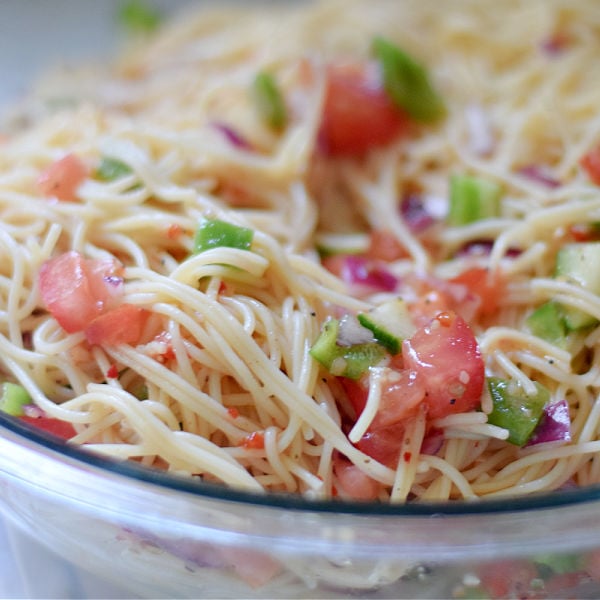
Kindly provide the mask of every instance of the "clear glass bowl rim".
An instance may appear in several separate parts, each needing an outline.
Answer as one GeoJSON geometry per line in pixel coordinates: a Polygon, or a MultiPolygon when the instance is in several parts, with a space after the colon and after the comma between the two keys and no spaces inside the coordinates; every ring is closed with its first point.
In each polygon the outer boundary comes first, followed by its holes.
{"type": "Polygon", "coordinates": [[[414,502],[393,504],[340,500],[312,500],[297,494],[272,493],[258,494],[173,474],[143,466],[131,461],[118,461],[90,452],[83,447],[66,443],[62,440],[21,422],[15,418],[0,412],[0,436],[3,429],[8,431],[44,452],[56,453],[82,466],[90,467],[155,487],[160,490],[175,493],[189,494],[195,497],[259,507],[311,512],[384,517],[417,517],[451,515],[460,516],[531,511],[572,506],[585,503],[600,502],[600,484],[590,486],[567,488],[557,491],[536,493],[521,497],[505,497],[472,501],[414,502]]]}

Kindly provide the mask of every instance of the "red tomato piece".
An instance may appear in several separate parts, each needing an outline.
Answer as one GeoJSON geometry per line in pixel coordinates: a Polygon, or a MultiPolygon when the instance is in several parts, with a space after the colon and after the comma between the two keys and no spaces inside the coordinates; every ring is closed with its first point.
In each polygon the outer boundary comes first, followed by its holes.
{"type": "Polygon", "coordinates": [[[393,469],[397,463],[400,449],[404,435],[405,429],[404,423],[400,422],[385,428],[369,429],[361,439],[356,443],[356,447],[366,454],[379,462],[393,469]]]}
{"type": "Polygon", "coordinates": [[[86,259],[78,252],[70,251],[45,262],[40,269],[39,278],[40,293],[45,306],[66,332],[71,333],[83,330],[91,321],[102,313],[107,308],[119,302],[122,289],[122,279],[116,275],[119,266],[111,261],[101,261],[86,259]]]}
{"type": "Polygon", "coordinates": [[[484,383],[484,365],[476,338],[463,318],[451,312],[441,314],[443,318],[435,317],[429,325],[420,329],[408,340],[403,342],[403,357],[407,369],[415,372],[425,385],[425,402],[428,409],[428,418],[433,419],[444,417],[450,414],[467,412],[474,409],[479,405],[484,383]]]}
{"type": "Polygon", "coordinates": [[[374,429],[385,428],[406,420],[416,415],[419,406],[426,396],[426,382],[414,371],[404,370],[400,372],[392,371],[393,377],[390,377],[382,392],[378,411],[373,420],[371,425],[374,429]]]}
{"type": "Polygon", "coordinates": [[[334,469],[339,487],[343,489],[348,495],[355,499],[362,500],[375,500],[378,496],[379,492],[381,488],[381,484],[371,478],[363,472],[355,465],[342,458],[338,458],[334,460],[334,469]]]}
{"type": "Polygon", "coordinates": [[[370,235],[369,244],[366,254],[367,258],[374,260],[379,260],[387,262],[391,262],[408,256],[407,251],[391,232],[387,230],[379,229],[381,230],[373,230],[370,235]]]}
{"type": "Polygon", "coordinates": [[[408,130],[409,124],[409,117],[393,104],[384,89],[378,67],[373,63],[346,63],[331,65],[328,70],[323,114],[319,138],[325,152],[333,156],[347,155],[352,156],[360,156],[374,147],[386,145],[408,130]]]}
{"type": "Polygon", "coordinates": [[[134,344],[139,342],[148,313],[145,309],[131,304],[125,303],[95,318],[85,329],[85,335],[89,344],[94,345],[101,345],[134,344]]]}
{"type": "Polygon", "coordinates": [[[485,564],[477,569],[477,574],[481,582],[481,586],[491,599],[496,600],[511,598],[529,598],[536,597],[530,595],[534,582],[539,580],[539,576],[535,567],[531,562],[523,559],[504,559],[485,564]]]}
{"type": "Polygon", "coordinates": [[[497,273],[490,274],[487,268],[480,267],[475,267],[466,270],[451,280],[451,282],[465,285],[471,293],[478,297],[481,301],[478,308],[477,313],[482,316],[491,316],[497,312],[499,303],[505,292],[505,279],[501,274],[497,273]]]}
{"type": "Polygon", "coordinates": [[[600,146],[597,146],[584,155],[580,160],[581,165],[587,173],[590,178],[596,185],[600,185],[600,146]]]}
{"type": "Polygon", "coordinates": [[[67,154],[67,155],[53,163],[40,174],[37,182],[40,192],[47,197],[54,197],[60,200],[67,201],[73,201],[77,200],[77,189],[87,176],[88,172],[86,166],[78,157],[73,154],[67,154]]]}
{"type": "Polygon", "coordinates": [[[241,445],[247,449],[264,449],[264,433],[260,431],[254,431],[246,436],[243,440],[241,445]]]}
{"type": "Polygon", "coordinates": [[[64,439],[70,439],[76,435],[76,431],[71,423],[54,418],[42,416],[38,417],[22,416],[20,420],[34,427],[64,439]]]}

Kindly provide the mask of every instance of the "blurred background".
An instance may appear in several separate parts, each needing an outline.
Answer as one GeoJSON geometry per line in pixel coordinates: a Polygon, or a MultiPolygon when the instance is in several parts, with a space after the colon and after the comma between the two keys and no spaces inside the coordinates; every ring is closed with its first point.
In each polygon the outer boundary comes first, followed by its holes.
{"type": "MultiPolygon", "coordinates": [[[[143,1],[114,0],[0,0],[0,115],[7,106],[16,103],[27,94],[33,80],[41,75],[51,65],[74,65],[91,61],[102,61],[114,56],[135,28],[136,4],[166,19],[171,12],[209,0],[147,0],[143,1]],[[133,17],[127,15],[133,5],[133,17]]],[[[48,599],[53,598],[121,598],[132,597],[114,586],[71,566],[18,530],[0,514],[0,598],[48,599]]]]}

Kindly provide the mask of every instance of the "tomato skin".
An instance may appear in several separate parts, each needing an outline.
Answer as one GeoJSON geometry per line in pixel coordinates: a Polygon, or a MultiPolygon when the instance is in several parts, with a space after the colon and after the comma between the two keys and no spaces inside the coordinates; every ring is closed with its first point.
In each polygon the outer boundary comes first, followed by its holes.
{"type": "Polygon", "coordinates": [[[355,465],[342,458],[337,457],[334,461],[334,469],[339,487],[354,499],[363,500],[375,500],[378,496],[381,486],[379,483],[371,478],[363,472],[355,465]]]}
{"type": "Polygon", "coordinates": [[[505,278],[499,273],[491,274],[485,267],[473,267],[462,272],[462,273],[450,280],[453,283],[465,285],[469,291],[481,300],[476,313],[483,316],[492,316],[498,311],[499,303],[505,293],[505,278]]]}
{"type": "Polygon", "coordinates": [[[373,63],[354,63],[333,64],[328,69],[323,114],[319,138],[324,151],[331,156],[360,156],[373,148],[389,144],[409,128],[409,117],[394,105],[385,92],[377,66],[373,63]]]}
{"type": "Polygon", "coordinates": [[[477,569],[477,575],[481,582],[481,586],[492,600],[499,600],[509,598],[535,598],[530,593],[533,581],[539,578],[537,570],[531,562],[523,559],[504,559],[485,564],[477,569]]]}
{"type": "Polygon", "coordinates": [[[42,172],[39,177],[37,182],[38,188],[42,194],[47,197],[53,197],[63,201],[76,201],[77,197],[76,193],[77,189],[87,176],[88,172],[86,166],[78,157],[73,154],[68,154],[53,163],[42,172]]]}
{"type": "Polygon", "coordinates": [[[91,345],[101,345],[134,344],[139,342],[148,313],[145,309],[128,303],[125,303],[95,318],[84,330],[87,341],[91,345]]]}
{"type": "Polygon", "coordinates": [[[115,275],[119,265],[111,261],[98,261],[86,259],[78,252],[70,251],[49,260],[42,265],[39,274],[40,294],[47,309],[67,333],[82,331],[91,321],[102,313],[106,308],[118,303],[122,291],[119,278],[115,275]]]}
{"type": "MultiPolygon", "coordinates": [[[[484,365],[476,338],[463,318],[451,311],[445,311],[440,313],[425,326],[420,327],[410,339],[404,340],[401,357],[391,362],[382,382],[381,396],[378,410],[365,434],[355,445],[360,450],[382,463],[393,467],[397,461],[404,433],[406,422],[415,417],[420,407],[425,405],[427,422],[452,414],[472,411],[479,405],[484,384],[484,365]]],[[[354,420],[358,419],[366,404],[368,393],[368,383],[366,379],[355,381],[340,377],[340,382],[355,412],[354,420]]]]}
{"type": "Polygon", "coordinates": [[[580,160],[580,163],[590,178],[596,185],[600,185],[600,145],[587,152],[580,160]]]}
{"type": "Polygon", "coordinates": [[[425,382],[426,394],[424,401],[427,407],[429,419],[441,418],[450,414],[468,412],[474,409],[479,405],[484,383],[484,365],[476,338],[463,318],[452,312],[446,312],[433,319],[429,325],[420,329],[408,340],[403,342],[403,355],[407,369],[417,372],[417,376],[425,382]]]}
{"type": "Polygon", "coordinates": [[[405,429],[405,423],[399,422],[387,427],[373,429],[369,429],[355,445],[355,447],[379,462],[394,469],[398,461],[400,449],[404,435],[405,429]]]}
{"type": "Polygon", "coordinates": [[[417,372],[406,369],[399,372],[393,372],[396,376],[384,385],[382,392],[378,411],[371,424],[374,429],[386,428],[407,420],[416,415],[419,406],[424,400],[427,389],[426,383],[417,372]]]}
{"type": "Polygon", "coordinates": [[[18,419],[36,428],[64,439],[69,439],[75,436],[77,433],[71,423],[50,417],[43,416],[37,417],[23,416],[18,419]]]}
{"type": "Polygon", "coordinates": [[[366,252],[366,257],[371,260],[380,260],[386,262],[391,262],[408,256],[406,249],[401,245],[392,232],[384,229],[373,230],[370,234],[369,246],[366,252]]]}

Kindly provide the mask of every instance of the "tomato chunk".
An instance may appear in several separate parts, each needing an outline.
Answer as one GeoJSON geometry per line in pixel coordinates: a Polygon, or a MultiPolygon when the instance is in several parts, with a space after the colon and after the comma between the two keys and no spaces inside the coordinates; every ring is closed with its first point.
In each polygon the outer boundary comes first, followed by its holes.
{"type": "Polygon", "coordinates": [[[134,344],[139,342],[148,313],[145,309],[128,303],[125,303],[95,318],[85,329],[85,335],[89,344],[94,345],[103,345],[134,344]]]}
{"type": "Polygon", "coordinates": [[[417,377],[424,381],[426,390],[424,402],[427,406],[429,419],[441,418],[450,414],[471,411],[479,405],[484,383],[484,363],[474,334],[463,318],[451,311],[440,313],[429,325],[421,328],[408,340],[403,342],[403,352],[406,368],[415,372],[417,377]]]}
{"type": "Polygon", "coordinates": [[[409,120],[408,116],[393,104],[384,89],[379,70],[375,63],[345,63],[331,65],[328,70],[323,114],[319,138],[325,152],[333,156],[347,155],[352,156],[360,156],[374,147],[386,145],[408,130],[409,120]]]}
{"type": "Polygon", "coordinates": [[[600,146],[597,146],[584,155],[580,160],[581,165],[587,173],[590,178],[596,185],[600,185],[600,146]]]}
{"type": "Polygon", "coordinates": [[[120,266],[114,261],[109,261],[86,259],[78,252],[70,251],[45,262],[40,269],[39,278],[40,293],[45,306],[66,332],[71,333],[83,330],[96,317],[119,302],[122,294],[122,280],[117,274],[120,266]]]}
{"type": "Polygon", "coordinates": [[[64,439],[70,439],[76,435],[76,431],[71,423],[50,417],[42,416],[38,417],[22,416],[20,420],[39,429],[64,439]]]}
{"type": "Polygon", "coordinates": [[[39,175],[37,184],[40,191],[45,197],[54,197],[60,200],[67,201],[73,201],[77,200],[77,189],[87,176],[87,168],[79,158],[73,154],[67,154],[67,155],[53,163],[39,175]]]}
{"type": "Polygon", "coordinates": [[[486,268],[480,267],[475,267],[466,270],[451,280],[454,283],[465,285],[471,293],[481,300],[476,312],[482,316],[493,316],[497,311],[499,306],[499,302],[504,295],[505,289],[505,278],[499,273],[490,274],[486,268]]]}
{"type": "Polygon", "coordinates": [[[337,479],[338,485],[349,495],[353,498],[360,500],[376,500],[381,487],[379,483],[368,476],[357,467],[341,457],[337,457],[334,461],[334,469],[337,479]]]}

